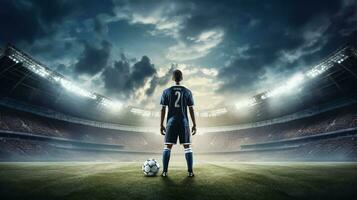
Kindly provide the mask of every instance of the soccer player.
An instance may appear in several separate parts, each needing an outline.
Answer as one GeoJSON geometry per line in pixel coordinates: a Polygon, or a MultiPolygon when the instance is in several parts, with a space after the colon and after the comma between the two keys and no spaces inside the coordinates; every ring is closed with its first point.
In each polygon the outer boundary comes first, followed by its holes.
{"type": "Polygon", "coordinates": [[[165,144],[166,146],[163,151],[163,171],[162,176],[165,177],[167,176],[170,154],[173,144],[177,144],[177,138],[179,138],[179,141],[183,146],[185,150],[185,156],[187,164],[189,178],[194,176],[193,169],[193,153],[190,147],[191,141],[190,137],[191,135],[189,126],[189,122],[187,114],[187,108],[188,106],[193,125],[192,128],[192,135],[196,135],[196,124],[193,106],[194,103],[191,91],[179,83],[184,79],[181,70],[175,70],[173,73],[172,79],[175,83],[175,85],[171,87],[164,90],[161,99],[160,104],[162,105],[161,114],[161,126],[160,130],[161,134],[165,136],[165,144]],[[166,129],[163,123],[165,118],[166,111],[166,107],[168,107],[168,114],[167,116],[166,129]]]}

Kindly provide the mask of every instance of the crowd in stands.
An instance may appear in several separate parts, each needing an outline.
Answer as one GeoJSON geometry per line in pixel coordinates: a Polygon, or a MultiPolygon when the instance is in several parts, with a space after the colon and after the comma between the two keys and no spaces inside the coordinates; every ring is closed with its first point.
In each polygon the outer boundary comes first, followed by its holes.
{"type": "Polygon", "coordinates": [[[215,133],[208,133],[201,136],[197,136],[195,139],[195,146],[204,147],[203,151],[221,151],[223,146],[225,150],[236,150],[240,149],[240,145],[245,144],[261,143],[265,142],[281,140],[292,138],[299,138],[299,137],[315,135],[348,128],[357,127],[357,108],[356,106],[322,114],[312,117],[296,120],[290,122],[255,128],[245,129],[231,132],[215,133]]]}
{"type": "MultiPolygon", "coordinates": [[[[192,137],[193,143],[193,147],[196,152],[210,152],[233,151],[239,151],[242,144],[249,144],[266,142],[321,134],[353,127],[357,127],[357,107],[355,106],[328,112],[311,117],[292,121],[280,124],[276,124],[262,127],[245,129],[235,131],[200,134],[192,137]]],[[[105,129],[82,125],[41,117],[35,115],[3,108],[0,107],[0,131],[5,130],[21,132],[29,134],[39,135],[64,138],[96,143],[123,145],[125,150],[143,152],[161,152],[163,145],[163,138],[160,134],[145,133],[123,132],[116,130],[105,129]]],[[[40,154],[50,156],[54,151],[58,155],[62,155],[53,145],[42,142],[30,141],[0,137],[0,158],[7,153],[16,152],[20,155],[30,154],[40,154]]],[[[354,137],[344,140],[339,139],[322,141],[312,146],[308,144],[301,153],[308,155],[321,151],[326,152],[338,151],[339,153],[344,152],[347,154],[356,153],[357,143],[354,137]]],[[[69,151],[65,152],[70,155],[69,151]]]]}
{"type": "Polygon", "coordinates": [[[113,144],[130,146],[134,145],[144,146],[148,143],[142,134],[121,133],[116,130],[103,129],[89,126],[74,124],[46,118],[24,113],[18,112],[11,110],[4,109],[0,109],[0,130],[5,130],[21,132],[29,134],[39,135],[64,138],[78,140],[86,142],[113,144]]]}

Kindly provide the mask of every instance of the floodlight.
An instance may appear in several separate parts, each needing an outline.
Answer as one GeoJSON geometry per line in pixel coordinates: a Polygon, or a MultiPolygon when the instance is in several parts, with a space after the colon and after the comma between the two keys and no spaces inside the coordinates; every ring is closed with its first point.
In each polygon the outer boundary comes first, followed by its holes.
{"type": "Polygon", "coordinates": [[[109,99],[103,98],[101,102],[101,104],[105,106],[109,109],[115,111],[117,111],[123,107],[123,103],[118,101],[114,101],[109,99]]]}
{"type": "Polygon", "coordinates": [[[239,109],[252,106],[256,104],[256,100],[253,98],[249,99],[247,99],[236,102],[236,104],[235,105],[237,109],[239,109]]]}

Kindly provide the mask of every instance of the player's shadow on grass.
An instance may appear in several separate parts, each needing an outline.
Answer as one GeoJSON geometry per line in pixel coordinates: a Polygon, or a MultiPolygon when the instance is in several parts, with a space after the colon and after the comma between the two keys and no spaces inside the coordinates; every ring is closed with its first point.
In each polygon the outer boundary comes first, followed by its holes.
{"type": "Polygon", "coordinates": [[[181,181],[181,185],[189,185],[190,186],[194,184],[195,182],[195,178],[193,177],[186,177],[181,181]]]}
{"type": "Polygon", "coordinates": [[[169,177],[161,177],[162,181],[164,182],[164,186],[176,186],[177,184],[169,177]]]}
{"type": "Polygon", "coordinates": [[[162,191],[161,189],[159,195],[161,198],[168,199],[187,199],[188,196],[192,199],[196,199],[197,195],[197,191],[194,190],[194,182],[195,182],[194,178],[186,177],[183,179],[179,181],[174,179],[171,179],[170,177],[161,178],[163,183],[162,186],[162,191]]]}
{"type": "Polygon", "coordinates": [[[174,181],[169,177],[162,177],[162,181],[164,182],[165,186],[176,186],[185,185],[185,186],[189,185],[193,185],[195,181],[195,178],[190,177],[186,177],[181,181],[179,183],[175,183],[175,181],[174,181]]]}

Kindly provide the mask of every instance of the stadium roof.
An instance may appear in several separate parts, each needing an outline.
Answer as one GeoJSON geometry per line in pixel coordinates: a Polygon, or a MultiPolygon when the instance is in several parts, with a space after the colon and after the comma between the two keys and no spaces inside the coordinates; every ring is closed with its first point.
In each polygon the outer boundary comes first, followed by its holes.
{"type": "MultiPolygon", "coordinates": [[[[351,93],[356,92],[357,72],[357,56],[356,49],[350,46],[344,46],[336,51],[309,70],[298,74],[294,76],[285,83],[280,83],[281,87],[271,89],[247,99],[243,102],[238,102],[238,108],[248,108],[250,116],[246,118],[240,116],[243,112],[233,109],[229,106],[197,112],[197,116],[206,120],[199,122],[208,126],[214,126],[217,124],[234,124],[245,123],[253,121],[260,121],[285,115],[304,109],[311,106],[333,100],[339,97],[347,96],[351,93]],[[278,107],[273,107],[268,103],[274,99],[279,99],[283,100],[278,107]],[[285,104],[290,102],[296,102],[288,108],[285,104]],[[304,88],[307,91],[298,93],[300,88],[304,88]],[[287,90],[294,90],[288,94],[287,90]]],[[[126,105],[99,94],[79,88],[65,77],[32,58],[32,57],[11,45],[8,45],[5,50],[0,60],[0,80],[3,85],[1,89],[2,95],[21,100],[25,102],[30,101],[40,101],[37,105],[47,107],[73,116],[106,122],[133,124],[130,122],[122,122],[129,117],[128,113],[133,114],[130,116],[148,117],[144,121],[157,120],[152,118],[160,116],[157,111],[150,110],[126,105]],[[108,110],[115,110],[111,108],[125,108],[121,112],[116,112],[109,114],[108,110]]],[[[132,118],[137,121],[140,118],[132,118]]]]}
{"type": "MultiPolygon", "coordinates": [[[[348,58],[353,56],[357,58],[357,51],[353,46],[347,45],[332,53],[315,66],[311,67],[311,69],[307,71],[302,73],[298,73],[293,76],[285,82],[279,84],[280,86],[266,91],[260,94],[244,100],[240,101],[236,103],[236,108],[239,109],[245,107],[253,106],[263,100],[281,95],[302,85],[307,81],[316,77],[324,73],[337,64],[343,67],[342,63],[348,58]]],[[[354,75],[356,75],[352,71],[348,71],[354,75]]]]}
{"type": "Polygon", "coordinates": [[[87,90],[83,89],[75,84],[59,73],[49,68],[45,65],[34,59],[29,55],[23,52],[12,45],[8,44],[5,51],[5,55],[12,59],[16,63],[21,63],[23,66],[41,77],[61,86],[65,89],[75,94],[92,99],[101,104],[111,109],[115,109],[115,110],[119,109],[123,107],[123,103],[119,101],[113,100],[109,98],[87,90]]]}

